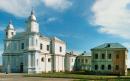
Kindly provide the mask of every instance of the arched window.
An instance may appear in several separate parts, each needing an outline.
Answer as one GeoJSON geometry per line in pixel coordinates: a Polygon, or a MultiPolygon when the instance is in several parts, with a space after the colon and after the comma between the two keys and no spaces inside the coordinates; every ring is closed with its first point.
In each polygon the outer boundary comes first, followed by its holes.
{"type": "Polygon", "coordinates": [[[111,65],[108,65],[108,70],[111,70],[111,65]]]}
{"type": "Polygon", "coordinates": [[[98,65],[95,65],[95,70],[98,70],[98,65]]]}
{"type": "Polygon", "coordinates": [[[101,69],[104,70],[105,68],[105,66],[103,65],[101,65],[101,69]]]}
{"type": "Polygon", "coordinates": [[[42,56],[41,61],[44,62],[44,57],[43,58],[42,56]]]}

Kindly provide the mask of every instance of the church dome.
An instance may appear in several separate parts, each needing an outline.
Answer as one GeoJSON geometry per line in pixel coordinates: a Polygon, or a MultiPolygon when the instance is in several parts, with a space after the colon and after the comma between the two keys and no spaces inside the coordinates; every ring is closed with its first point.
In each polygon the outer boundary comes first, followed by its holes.
{"type": "Polygon", "coordinates": [[[13,21],[10,21],[7,27],[7,29],[14,29],[12,22],[13,21]]]}
{"type": "Polygon", "coordinates": [[[29,17],[29,21],[36,21],[36,18],[34,14],[34,9],[33,11],[32,9],[31,14],[29,17]]]}

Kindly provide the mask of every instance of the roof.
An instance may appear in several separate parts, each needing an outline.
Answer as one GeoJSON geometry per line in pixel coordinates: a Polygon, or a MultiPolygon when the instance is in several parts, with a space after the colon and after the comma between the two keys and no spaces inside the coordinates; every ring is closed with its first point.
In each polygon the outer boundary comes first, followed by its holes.
{"type": "Polygon", "coordinates": [[[94,48],[91,49],[100,49],[107,48],[105,49],[112,48],[118,48],[125,49],[127,48],[119,43],[105,43],[103,44],[98,46],[94,48]]]}
{"type": "Polygon", "coordinates": [[[55,37],[50,37],[52,40],[64,43],[66,43],[60,39],[59,38],[54,36],[55,37]]]}
{"type": "Polygon", "coordinates": [[[91,54],[89,53],[83,53],[78,56],[91,56],[91,54]]]}
{"type": "Polygon", "coordinates": [[[14,35],[13,39],[17,39],[22,38],[25,36],[25,32],[18,32],[20,33],[16,33],[16,35],[14,35]]]}

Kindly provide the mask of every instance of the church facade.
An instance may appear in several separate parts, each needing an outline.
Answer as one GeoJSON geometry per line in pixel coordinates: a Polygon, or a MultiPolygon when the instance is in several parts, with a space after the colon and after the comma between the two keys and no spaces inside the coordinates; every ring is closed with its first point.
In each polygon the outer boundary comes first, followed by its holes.
{"type": "Polygon", "coordinates": [[[66,46],[65,42],[56,37],[47,37],[40,34],[39,29],[39,25],[37,22],[36,18],[34,14],[34,11],[32,11],[31,14],[28,19],[26,25],[26,29],[24,32],[16,33],[15,28],[14,28],[12,23],[10,21],[5,31],[4,48],[4,52],[2,55],[3,61],[3,72],[17,72],[34,73],[48,72],[50,71],[57,72],[64,71],[64,61],[66,50],[66,46]]]}

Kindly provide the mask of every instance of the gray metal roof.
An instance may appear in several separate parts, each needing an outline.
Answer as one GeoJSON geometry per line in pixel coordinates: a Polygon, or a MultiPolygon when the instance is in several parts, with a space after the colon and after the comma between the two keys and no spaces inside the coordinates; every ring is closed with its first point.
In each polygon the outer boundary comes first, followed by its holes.
{"type": "Polygon", "coordinates": [[[110,48],[121,48],[125,49],[127,48],[119,43],[105,43],[103,44],[98,46],[94,48],[91,49],[97,49],[110,48]]]}

